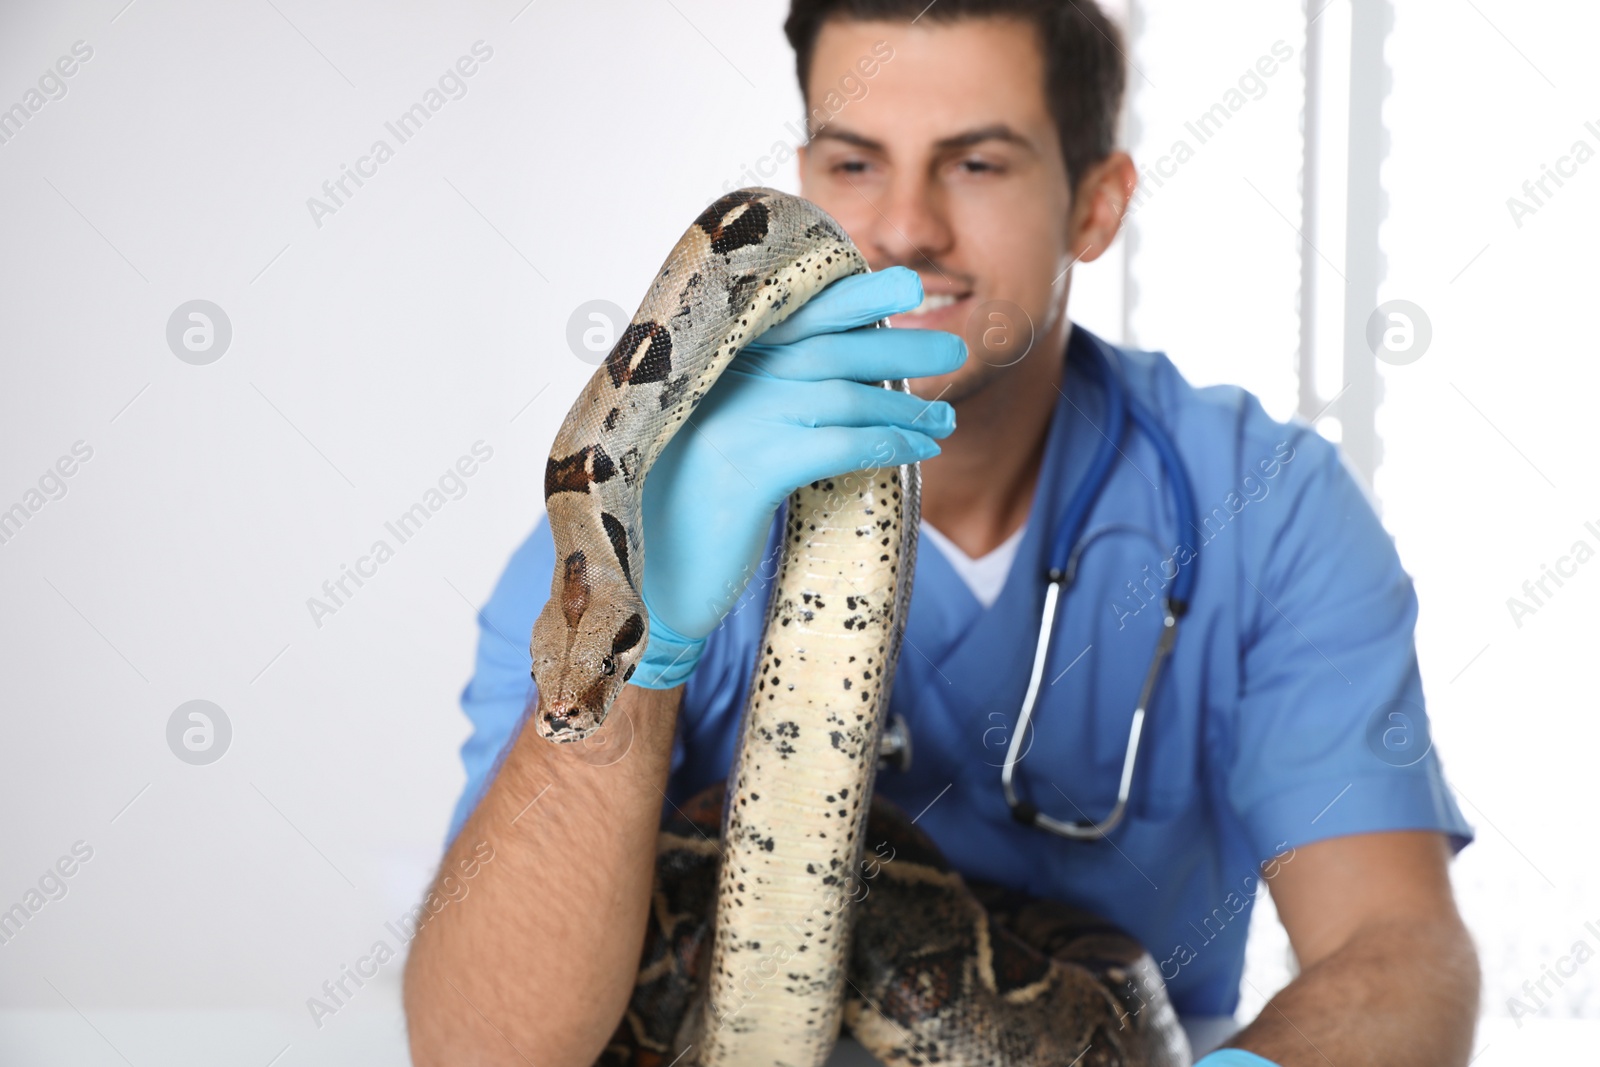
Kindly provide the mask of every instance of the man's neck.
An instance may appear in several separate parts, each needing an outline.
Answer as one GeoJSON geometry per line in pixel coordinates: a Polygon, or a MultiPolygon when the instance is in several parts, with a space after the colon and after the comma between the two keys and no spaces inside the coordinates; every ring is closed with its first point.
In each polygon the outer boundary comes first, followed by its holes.
{"type": "Polygon", "coordinates": [[[957,429],[943,441],[941,455],[922,463],[922,517],[970,557],[979,558],[1000,545],[1027,520],[1042,463],[1051,420],[1061,394],[1064,347],[1071,325],[1064,315],[1021,362],[1007,369],[984,389],[956,405],[957,429]]]}

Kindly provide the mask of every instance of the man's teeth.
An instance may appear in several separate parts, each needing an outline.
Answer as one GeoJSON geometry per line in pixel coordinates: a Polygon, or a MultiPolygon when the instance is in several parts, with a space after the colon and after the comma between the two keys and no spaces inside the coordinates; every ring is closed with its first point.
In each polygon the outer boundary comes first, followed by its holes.
{"type": "Polygon", "coordinates": [[[952,294],[940,293],[927,293],[920,304],[909,313],[917,315],[930,313],[948,306],[962,298],[952,294]]]}

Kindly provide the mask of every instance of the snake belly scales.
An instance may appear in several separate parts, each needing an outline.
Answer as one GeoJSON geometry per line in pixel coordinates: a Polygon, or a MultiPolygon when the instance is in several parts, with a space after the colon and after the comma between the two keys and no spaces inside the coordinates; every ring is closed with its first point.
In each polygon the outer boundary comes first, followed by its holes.
{"type": "MultiPolygon", "coordinates": [[[[1189,1049],[1153,961],[1128,934],[1067,906],[964,880],[906,815],[872,794],[881,734],[912,582],[919,515],[918,468],[902,464],[814,482],[789,497],[783,542],[731,777],[670,815],[663,827],[641,965],[630,1004],[599,1062],[623,1067],[822,1067],[844,1027],[884,1064],[1031,1067],[1187,1064],[1189,1049]]],[[[730,192],[705,209],[672,250],[636,314],[576,401],[555,438],[544,482],[556,561],[550,598],[536,622],[531,645],[539,735],[557,743],[581,740],[597,729],[645,650],[641,487],[653,463],[737,353],[833,281],[869,268],[840,225],[807,200],[764,187],[730,192]]]]}

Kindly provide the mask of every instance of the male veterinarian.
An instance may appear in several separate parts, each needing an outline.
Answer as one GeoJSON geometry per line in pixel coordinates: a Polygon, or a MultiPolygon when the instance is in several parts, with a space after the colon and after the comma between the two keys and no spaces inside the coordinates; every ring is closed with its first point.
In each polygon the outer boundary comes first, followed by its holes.
{"type": "Polygon", "coordinates": [[[613,748],[551,745],[519,726],[529,702],[526,639],[550,589],[554,548],[544,519],[515,554],[484,611],[476,672],[462,699],[475,730],[463,750],[469,781],[453,822],[448,866],[477,839],[492,838],[497,860],[478,875],[471,907],[445,908],[414,941],[406,988],[413,1053],[419,1064],[489,1062],[588,1067],[613,1031],[635,980],[661,810],[725,776],[764,613],[775,511],[792,489],[814,478],[882,464],[881,442],[923,462],[922,546],[891,710],[910,727],[910,766],[880,772],[878,790],[913,814],[961,871],[1090,909],[1133,933],[1153,953],[1193,1042],[1206,1065],[1465,1065],[1479,997],[1477,956],[1453,902],[1447,863],[1473,836],[1446,786],[1436,751],[1395,753],[1388,732],[1427,728],[1413,635],[1418,603],[1390,540],[1333,447],[1303,426],[1279,424],[1238,388],[1192,388],[1163,354],[1112,347],[1068,320],[1071,264],[1096,259],[1114,239],[1136,186],[1136,167],[1114,144],[1125,67],[1116,31],[1088,0],[795,0],[786,26],[807,96],[811,138],[800,154],[801,192],[841,221],[875,271],[837,283],[739,358],[645,483],[649,648],[598,739],[613,731],[613,748]],[[1173,471],[1146,433],[1125,435],[1087,520],[1076,575],[1055,617],[1046,673],[1014,773],[1021,803],[1057,822],[1101,820],[1116,804],[1131,716],[1164,620],[1162,593],[1184,567],[1197,566],[1196,588],[1145,725],[1125,816],[1100,840],[1071,840],[1013,815],[1000,779],[1030,673],[1054,542],[1101,440],[1108,388],[1092,371],[1098,351],[1173,442],[1196,499],[1197,529],[1175,528],[1173,471]],[[1298,959],[1297,976],[1242,1030],[1235,1022],[1250,907],[1266,887],[1298,959]],[[996,307],[1034,332],[1025,358],[993,342],[996,307]],[[920,403],[863,383],[909,377],[920,403]],[[897,330],[853,329],[887,316],[897,330]]]}

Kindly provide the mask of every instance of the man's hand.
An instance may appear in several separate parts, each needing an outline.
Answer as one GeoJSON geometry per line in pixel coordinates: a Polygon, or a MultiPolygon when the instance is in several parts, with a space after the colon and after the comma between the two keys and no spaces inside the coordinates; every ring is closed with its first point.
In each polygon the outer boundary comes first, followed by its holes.
{"type": "Polygon", "coordinates": [[[1213,1052],[1196,1062],[1194,1067],[1279,1067],[1270,1061],[1253,1053],[1237,1048],[1225,1048],[1213,1052]]]}
{"type": "MultiPolygon", "coordinates": [[[[1293,862],[1279,864],[1268,885],[1301,966],[1300,975],[1268,1002],[1258,1018],[1228,1043],[1287,1067],[1323,1067],[1327,1064],[1380,1064],[1389,1067],[1460,1067],[1468,1062],[1478,1007],[1480,975],[1475,948],[1455,906],[1448,875],[1450,848],[1444,835],[1426,830],[1347,835],[1296,848],[1293,862]]],[[[1231,1049],[1200,1061],[1208,1067],[1250,1063],[1231,1049]]]]}
{"type": "Polygon", "coordinates": [[[958,336],[936,331],[871,329],[871,323],[916,306],[924,294],[915,272],[900,267],[838,280],[740,354],[721,376],[648,473],[642,498],[647,559],[642,590],[649,617],[649,643],[632,683],[645,688],[669,688],[688,679],[708,636],[730,611],[757,568],[775,511],[792,491],[815,480],[860,470],[928,459],[940,451],[934,438],[947,436],[955,426],[952,406],[864,383],[943,374],[962,365],[966,348],[958,336]]]}

